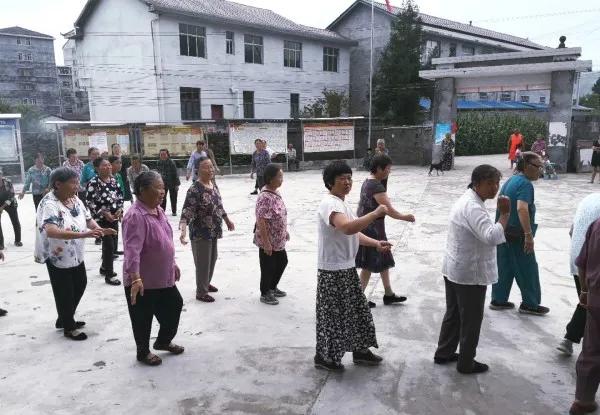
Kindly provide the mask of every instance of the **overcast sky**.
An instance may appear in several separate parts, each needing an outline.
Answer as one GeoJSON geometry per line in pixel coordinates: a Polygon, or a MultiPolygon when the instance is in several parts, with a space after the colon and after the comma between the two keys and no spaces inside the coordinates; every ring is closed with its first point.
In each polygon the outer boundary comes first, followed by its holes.
{"type": "MultiPolygon", "coordinates": [[[[474,25],[523,37],[547,46],[557,47],[559,35],[567,35],[567,46],[581,46],[583,50],[583,58],[593,60],[594,70],[600,71],[600,17],[600,2],[596,0],[493,0],[484,1],[477,0],[416,0],[421,12],[466,23],[472,20],[474,25]]],[[[87,0],[0,0],[0,27],[20,26],[54,36],[57,64],[63,64],[62,47],[64,40],[60,34],[72,30],[73,24],[87,0]]],[[[290,19],[302,24],[323,28],[329,24],[351,4],[354,0],[237,0],[241,3],[270,9],[290,19]]],[[[392,4],[401,6],[402,0],[392,0],[392,4]]]]}

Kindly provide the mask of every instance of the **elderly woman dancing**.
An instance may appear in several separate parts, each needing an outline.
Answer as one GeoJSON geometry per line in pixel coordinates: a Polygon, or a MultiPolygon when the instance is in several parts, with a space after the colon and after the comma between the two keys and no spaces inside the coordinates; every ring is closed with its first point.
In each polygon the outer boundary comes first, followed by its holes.
{"type": "Polygon", "coordinates": [[[224,220],[229,230],[233,231],[235,227],[225,211],[218,186],[214,183],[214,166],[209,157],[199,157],[198,162],[198,178],[188,190],[182,211],[179,228],[181,232],[180,240],[183,245],[187,244],[186,233],[188,225],[192,244],[192,249],[196,272],[196,299],[203,302],[213,302],[216,300],[208,293],[219,291],[211,283],[218,254],[218,239],[223,238],[222,224],[224,220]]]}
{"type": "Polygon", "coordinates": [[[382,252],[389,251],[391,244],[386,241],[379,241],[368,237],[360,232],[372,222],[388,213],[388,208],[384,205],[380,205],[373,211],[357,219],[345,199],[352,187],[352,170],[344,161],[333,161],[323,170],[323,178],[325,186],[329,191],[318,207],[318,264],[316,306],[316,353],[314,359],[315,367],[333,371],[341,371],[345,369],[341,361],[345,352],[352,351],[354,364],[378,365],[383,359],[370,351],[369,347],[378,347],[373,319],[355,267],[355,258],[360,245],[371,246],[382,252]]]}
{"type": "Polygon", "coordinates": [[[275,305],[279,303],[277,297],[285,297],[286,293],[278,288],[279,282],[288,264],[287,254],[285,248],[286,243],[289,239],[289,234],[287,230],[287,211],[281,195],[277,189],[283,184],[283,172],[280,165],[272,163],[265,168],[264,175],[264,181],[265,185],[257,199],[255,211],[256,215],[256,229],[253,242],[259,247],[259,257],[261,272],[260,290],[261,294],[260,301],[266,304],[275,305]]]}
{"type": "Polygon", "coordinates": [[[164,183],[159,173],[151,171],[142,173],[134,180],[133,187],[137,199],[123,219],[123,232],[124,254],[123,277],[128,308],[137,349],[137,360],[148,365],[155,366],[162,363],[161,359],[150,352],[149,343],[153,318],[155,315],[160,324],[158,336],[153,346],[155,350],[163,350],[175,354],[183,354],[184,348],[171,342],[177,333],[183,300],[175,284],[180,278],[180,271],[175,262],[175,253],[172,229],[160,205],[165,195],[164,183]]]}
{"type": "MultiPolygon", "coordinates": [[[[391,171],[392,161],[386,154],[380,153],[373,158],[370,167],[371,174],[364,182],[362,186],[357,216],[361,217],[375,210],[379,205],[385,205],[391,218],[415,223],[414,215],[400,213],[393,207],[383,181],[388,179],[391,171]]],[[[360,278],[363,292],[367,286],[372,273],[380,273],[385,291],[383,298],[384,305],[390,305],[406,301],[406,296],[397,296],[391,288],[389,269],[396,266],[391,251],[380,252],[374,247],[360,246],[356,258],[356,267],[361,269],[360,278]]],[[[376,240],[387,240],[385,225],[385,217],[380,217],[368,225],[363,231],[365,235],[376,240]]],[[[374,302],[368,301],[371,308],[376,306],[374,302]]]]}
{"type": "Polygon", "coordinates": [[[498,278],[496,255],[496,246],[505,242],[504,231],[509,221],[510,207],[510,200],[505,197],[498,198],[498,210],[500,214],[498,223],[494,223],[487,212],[484,201],[495,198],[498,191],[501,174],[495,167],[488,165],[480,165],[473,170],[469,188],[452,208],[442,271],[444,278],[446,297],[446,312],[443,320],[434,362],[440,364],[458,361],[457,370],[464,374],[482,373],[488,370],[488,365],[474,361],[482,323],[487,286],[496,282],[498,278]],[[455,353],[460,343],[460,354],[455,353]]]}
{"type": "Polygon", "coordinates": [[[102,229],[91,217],[87,211],[82,200],[77,197],[79,186],[79,175],[74,171],[65,167],[60,167],[53,171],[50,177],[50,186],[52,190],[41,200],[37,213],[37,226],[36,241],[34,257],[36,262],[46,264],[49,275],[58,315],[55,327],[64,329],[64,336],[73,340],[85,340],[88,335],[77,330],[86,324],[81,321],[74,321],[74,314],[86,288],[87,280],[84,258],[85,238],[93,238],[116,234],[115,229],[102,229]]]}

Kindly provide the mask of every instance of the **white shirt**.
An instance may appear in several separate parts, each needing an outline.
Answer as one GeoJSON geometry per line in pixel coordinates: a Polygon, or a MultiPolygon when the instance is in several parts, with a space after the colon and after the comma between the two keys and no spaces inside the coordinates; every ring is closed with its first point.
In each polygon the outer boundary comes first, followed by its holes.
{"type": "Polygon", "coordinates": [[[497,282],[498,278],[496,246],[505,242],[504,230],[501,224],[493,222],[485,207],[484,203],[474,190],[468,189],[454,205],[450,214],[450,223],[447,237],[446,252],[443,263],[442,272],[451,282],[466,285],[488,285],[497,282]]]}
{"type": "Polygon", "coordinates": [[[352,235],[345,235],[330,224],[330,217],[333,212],[344,214],[351,220],[357,219],[351,209],[345,201],[333,195],[329,194],[321,201],[318,211],[318,269],[329,271],[333,271],[350,269],[355,267],[355,259],[359,246],[359,239],[358,234],[352,235]]]}
{"type": "Polygon", "coordinates": [[[578,275],[578,269],[575,263],[576,258],[578,257],[585,241],[586,234],[590,225],[598,219],[600,218],[600,193],[596,192],[586,196],[578,205],[573,221],[573,230],[571,242],[570,259],[570,267],[572,275],[578,275]]]}
{"type": "Polygon", "coordinates": [[[53,265],[58,268],[69,268],[76,267],[84,261],[84,255],[85,239],[62,240],[48,237],[45,229],[46,225],[51,224],[56,225],[59,229],[82,233],[87,231],[87,222],[91,217],[80,198],[74,197],[75,204],[73,209],[69,209],[57,199],[53,192],[49,192],[41,201],[37,211],[37,220],[36,239],[34,257],[36,262],[40,263],[44,263],[48,260],[53,265]]]}

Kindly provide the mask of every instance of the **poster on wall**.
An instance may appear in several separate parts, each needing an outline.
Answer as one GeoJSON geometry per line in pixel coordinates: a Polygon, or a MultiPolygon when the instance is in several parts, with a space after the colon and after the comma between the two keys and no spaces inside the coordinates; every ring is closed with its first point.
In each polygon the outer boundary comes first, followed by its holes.
{"type": "Polygon", "coordinates": [[[199,140],[204,140],[204,129],[192,126],[176,126],[174,127],[146,127],[142,129],[143,143],[143,155],[146,157],[154,157],[159,155],[160,149],[164,148],[168,149],[172,157],[188,157],[196,148],[195,143],[199,140]]]}
{"type": "Polygon", "coordinates": [[[282,153],[286,152],[287,144],[287,123],[231,123],[229,127],[230,137],[230,150],[232,155],[251,154],[255,151],[254,140],[259,139],[266,140],[268,147],[276,153],[282,153]]]}
{"type": "Polygon", "coordinates": [[[303,137],[303,151],[306,153],[344,151],[354,151],[354,126],[351,124],[313,124],[304,126],[303,137]]]}
{"type": "Polygon", "coordinates": [[[16,130],[15,126],[13,122],[8,120],[0,120],[0,161],[17,161],[19,158],[17,149],[16,138],[16,130]]]}
{"type": "Polygon", "coordinates": [[[549,122],[549,146],[555,147],[559,146],[560,147],[565,147],[567,139],[567,124],[563,122],[549,122]]]}
{"type": "Polygon", "coordinates": [[[449,123],[437,123],[435,129],[435,144],[441,144],[445,137],[448,133],[452,134],[452,125],[449,123]]]}
{"type": "Polygon", "coordinates": [[[593,153],[593,149],[591,148],[587,148],[583,149],[580,149],[579,152],[580,153],[579,162],[580,168],[584,168],[584,169],[592,167],[591,166],[591,162],[593,153]]]}
{"type": "Polygon", "coordinates": [[[64,129],[63,132],[64,149],[74,148],[80,157],[87,157],[89,147],[96,147],[102,152],[106,151],[109,152],[110,147],[115,143],[121,144],[122,154],[129,154],[130,150],[129,145],[129,132],[128,128],[85,128],[81,129],[64,129]]]}

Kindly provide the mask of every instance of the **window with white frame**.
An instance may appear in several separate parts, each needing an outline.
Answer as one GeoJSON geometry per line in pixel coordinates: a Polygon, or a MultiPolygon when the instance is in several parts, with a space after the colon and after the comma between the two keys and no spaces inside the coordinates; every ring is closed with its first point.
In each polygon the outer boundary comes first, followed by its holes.
{"type": "Polygon", "coordinates": [[[290,117],[293,118],[299,118],[300,114],[300,94],[296,93],[291,93],[290,96],[290,117]]]}
{"type": "Polygon", "coordinates": [[[180,87],[180,94],[181,116],[181,120],[200,120],[201,118],[200,88],[180,87]]]}
{"type": "Polygon", "coordinates": [[[206,29],[203,27],[180,23],[179,28],[180,55],[186,56],[206,58],[206,29]]]}
{"type": "Polygon", "coordinates": [[[466,100],[466,94],[464,93],[460,93],[456,94],[457,101],[458,100],[466,100]]]}
{"type": "Polygon", "coordinates": [[[540,96],[539,99],[539,103],[541,104],[545,104],[546,102],[546,97],[544,96],[540,96]]]}
{"type": "Polygon", "coordinates": [[[244,118],[249,119],[254,118],[255,116],[254,99],[254,91],[243,91],[243,106],[244,118]]]}
{"type": "Polygon", "coordinates": [[[25,53],[24,56],[24,60],[26,61],[30,61],[34,60],[32,58],[32,54],[30,53],[25,53]]]}
{"type": "Polygon", "coordinates": [[[226,54],[233,55],[235,54],[235,47],[234,32],[230,31],[226,31],[226,54]]]}
{"type": "Polygon", "coordinates": [[[34,90],[34,85],[32,84],[22,84],[21,87],[21,89],[25,90],[30,91],[34,90]]]}
{"type": "Polygon", "coordinates": [[[512,101],[513,97],[513,96],[512,92],[502,92],[500,96],[500,101],[506,102],[508,101],[512,101]]]}
{"type": "Polygon", "coordinates": [[[330,72],[338,72],[339,58],[339,48],[325,47],[323,49],[323,71],[330,72]]]}
{"type": "Polygon", "coordinates": [[[526,95],[521,95],[520,97],[520,101],[524,103],[528,103],[530,101],[530,97],[526,95]]]}
{"type": "Polygon", "coordinates": [[[23,53],[17,53],[17,59],[18,61],[22,61],[24,60],[24,56],[23,53]]]}
{"type": "Polygon", "coordinates": [[[450,43],[449,50],[449,57],[456,57],[457,51],[457,44],[455,43],[450,43]]]}
{"type": "Polygon", "coordinates": [[[462,52],[463,56],[474,56],[475,54],[475,47],[473,46],[463,45],[462,48],[462,52]]]}
{"type": "Polygon", "coordinates": [[[23,98],[22,100],[22,104],[25,105],[37,105],[37,99],[35,98],[23,98]]]}
{"type": "Polygon", "coordinates": [[[489,99],[488,94],[487,92],[480,92],[479,95],[479,100],[482,101],[487,101],[489,99]]]}
{"type": "Polygon", "coordinates": [[[284,41],[284,66],[292,68],[302,68],[302,43],[298,42],[288,41],[284,41]]]}
{"type": "Polygon", "coordinates": [[[263,64],[263,40],[262,36],[251,35],[249,34],[244,34],[244,41],[245,63],[258,64],[263,64]]]}
{"type": "Polygon", "coordinates": [[[436,40],[428,40],[422,45],[421,54],[421,65],[427,65],[431,63],[431,59],[435,58],[439,58],[441,55],[441,42],[436,40]]]}

